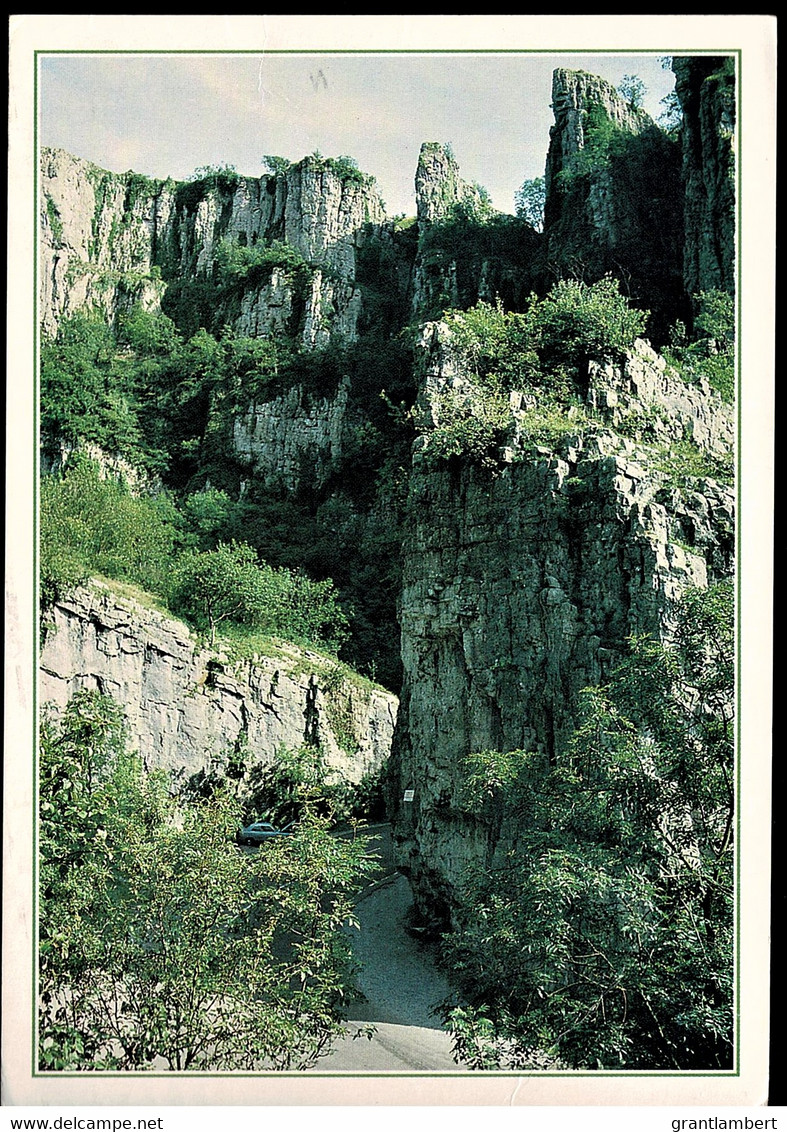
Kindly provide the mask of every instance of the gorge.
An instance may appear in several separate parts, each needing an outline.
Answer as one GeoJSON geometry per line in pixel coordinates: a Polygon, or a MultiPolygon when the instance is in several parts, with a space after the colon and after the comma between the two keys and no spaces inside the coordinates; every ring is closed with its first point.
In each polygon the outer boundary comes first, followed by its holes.
{"type": "MultiPolygon", "coordinates": [[[[125,706],[132,741],[147,769],[164,769],[177,787],[198,776],[220,780],[235,757],[272,764],[280,750],[311,745],[349,783],[380,776],[397,866],[413,887],[413,927],[435,938],[467,923],[467,877],[480,867],[492,876],[533,855],[534,829],[513,797],[524,779],[491,772],[482,801],[468,795],[483,754],[556,775],[576,756],[587,688],[608,688],[639,639],[668,650],[685,630],[684,602],[727,586],[735,575],[734,391],[735,177],[733,60],[704,56],[673,60],[681,124],[665,130],[600,77],[555,69],[542,229],[494,211],[480,186],[464,182],[449,144],[424,142],[416,171],[417,217],[388,219],[374,180],[347,158],[269,159],[268,174],[251,179],[221,166],[188,183],[108,172],[60,150],[41,151],[39,272],[42,343],[41,463],[55,480],[88,456],[106,477],[124,475],[131,494],[173,507],[173,548],[198,554],[241,541],[292,587],[291,609],[319,603],[306,578],[339,604],[347,633],[289,639],[278,629],[242,654],[175,607],[123,590],[109,568],[56,572],[45,611],[38,697],[61,710],[79,688],[106,691],[125,706]]],[[[669,793],[655,822],[670,845],[631,900],[638,916],[658,873],[674,868],[677,889],[696,882],[710,918],[732,841],[724,806],[665,784],[656,753],[638,764],[637,790],[669,793]],[[702,831],[716,844],[712,884],[690,858],[708,854],[702,831]]],[[[687,1047],[649,1031],[616,1055],[659,1068],[721,1067],[731,1055],[730,967],[700,1006],[685,1003],[687,1047]]],[[[584,1057],[567,1044],[554,1055],[560,1068],[584,1057]]],[[[495,1017],[502,1035],[521,1033],[504,1011],[495,1017]]],[[[710,710],[730,728],[723,690],[710,710]]],[[[611,792],[606,813],[628,806],[611,792]]],[[[660,741],[643,723],[644,747],[660,741]]]]}

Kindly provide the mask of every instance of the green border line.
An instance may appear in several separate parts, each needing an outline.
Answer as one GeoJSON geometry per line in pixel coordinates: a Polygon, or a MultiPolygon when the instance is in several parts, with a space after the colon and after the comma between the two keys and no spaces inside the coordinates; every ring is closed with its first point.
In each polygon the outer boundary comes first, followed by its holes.
{"type": "Polygon", "coordinates": [[[476,1079],[522,1077],[543,1079],[612,1078],[724,1079],[741,1076],[741,927],[740,904],[741,869],[740,802],[742,787],[741,748],[741,710],[742,690],[740,644],[742,618],[740,588],[743,547],[741,536],[742,392],[742,289],[741,285],[742,179],[741,155],[742,47],[672,51],[660,49],[437,49],[248,49],[221,51],[204,49],[102,50],[33,49],[33,137],[34,159],[33,182],[33,343],[34,438],[33,449],[33,574],[34,578],[33,619],[34,662],[32,684],[33,729],[32,836],[33,855],[32,868],[32,1078],[46,1080],[79,1079],[87,1081],[109,1080],[314,1079],[476,1079]],[[737,421],[735,546],[736,611],[735,615],[736,731],[736,874],[735,931],[735,1000],[732,1008],[735,1025],[734,1070],[572,1071],[556,1072],[532,1070],[424,1072],[374,1071],[282,1071],[194,1073],[161,1072],[41,1071],[37,1069],[38,1031],[38,759],[39,507],[40,390],[39,385],[39,168],[39,59],[44,57],[143,56],[202,56],[218,58],[237,55],[302,56],[316,55],[349,56],[457,56],[653,56],[674,57],[733,56],[736,61],[735,125],[736,129],[736,235],[736,409],[737,421]]]}

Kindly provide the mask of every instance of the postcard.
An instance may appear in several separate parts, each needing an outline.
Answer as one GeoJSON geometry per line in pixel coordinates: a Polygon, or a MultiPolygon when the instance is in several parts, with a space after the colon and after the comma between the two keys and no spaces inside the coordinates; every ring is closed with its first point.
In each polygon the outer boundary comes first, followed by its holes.
{"type": "Polygon", "coordinates": [[[775,236],[775,19],[761,16],[14,16],[10,37],[3,1104],[16,1107],[172,1107],[287,1106],[705,1106],[710,1112],[769,1103],[772,568],[775,236]]]}

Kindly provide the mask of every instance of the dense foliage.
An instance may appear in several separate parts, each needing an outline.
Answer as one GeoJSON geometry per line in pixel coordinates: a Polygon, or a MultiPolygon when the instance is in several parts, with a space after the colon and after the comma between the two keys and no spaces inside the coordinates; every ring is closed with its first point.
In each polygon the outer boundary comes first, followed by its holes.
{"type": "MultiPolygon", "coordinates": [[[[215,551],[220,543],[248,543],[263,563],[279,570],[277,586],[286,614],[272,618],[278,632],[340,648],[344,659],[394,688],[400,679],[395,606],[399,575],[400,535],[398,526],[404,499],[404,477],[412,426],[408,411],[413,399],[411,350],[405,339],[391,338],[376,324],[357,344],[305,351],[285,332],[271,338],[247,338],[225,328],[217,336],[201,326],[187,338],[170,317],[133,307],[119,315],[113,331],[98,314],[65,319],[57,340],[42,345],[42,446],[57,466],[62,453],[91,444],[99,457],[112,455],[118,474],[124,462],[140,470],[151,494],[138,498],[114,484],[87,483],[84,507],[79,502],[82,473],[71,467],[73,490],[53,479],[44,485],[44,607],[90,570],[130,580],[169,599],[176,573],[165,567],[160,581],[154,576],[172,551],[215,551]],[[342,462],[319,491],[311,483],[300,491],[257,480],[233,454],[232,432],[237,418],[259,403],[299,386],[306,401],[334,396],[341,382],[349,380],[363,415],[344,429],[342,462]],[[104,534],[86,535],[79,523],[91,524],[91,501],[106,496],[120,500],[123,513],[136,513],[143,537],[161,544],[135,567],[116,539],[116,558],[86,552],[83,539],[112,543],[113,522],[104,534]],[[321,599],[326,600],[325,631],[315,629],[321,599]],[[54,513],[60,505],[61,491],[70,497],[62,516],[54,513]],[[336,601],[350,624],[350,637],[336,611],[336,601]],[[157,506],[169,524],[162,528],[157,506]]],[[[299,270],[300,257],[285,245],[258,248],[226,243],[217,250],[227,288],[246,273],[299,270]]]]}
{"type": "Polygon", "coordinates": [[[545,200],[546,202],[546,186],[543,176],[525,180],[515,194],[515,203],[516,215],[525,220],[538,232],[543,231],[545,200]]]}
{"type": "Polygon", "coordinates": [[[213,643],[218,625],[225,621],[253,627],[269,634],[301,641],[317,641],[336,652],[346,636],[347,619],[339,604],[331,581],[316,582],[284,568],[276,569],[258,561],[256,553],[248,544],[234,542],[230,544],[219,543],[215,550],[199,552],[184,556],[177,567],[172,602],[174,610],[186,615],[199,626],[208,628],[213,643]]]}
{"type": "Polygon", "coordinates": [[[337,651],[347,636],[347,620],[331,580],[314,581],[303,573],[265,564],[250,545],[242,542],[214,542],[213,534],[221,525],[230,501],[222,492],[210,491],[191,496],[184,514],[165,493],[134,494],[122,477],[104,474],[97,463],[81,456],[74,458],[62,477],[48,476],[42,479],[40,510],[40,574],[42,614],[76,584],[96,574],[131,582],[154,594],[215,641],[218,627],[230,624],[264,634],[287,638],[337,651]],[[212,549],[200,549],[206,542],[212,549]]]}
{"type": "Polygon", "coordinates": [[[735,312],[733,298],[725,291],[705,291],[694,296],[694,335],[690,341],[685,325],[678,320],[671,329],[671,345],[664,350],[664,355],[679,371],[686,381],[696,382],[703,378],[716,390],[725,401],[733,402],[735,394],[735,312]]]}
{"type": "Polygon", "coordinates": [[[541,299],[533,293],[524,312],[510,312],[482,301],[466,311],[449,311],[445,320],[451,345],[460,356],[469,379],[461,390],[446,390],[440,397],[437,427],[425,433],[425,455],[430,462],[460,456],[493,468],[502,438],[513,421],[508,394],[514,389],[533,396],[534,409],[525,422],[534,439],[572,425],[566,411],[580,412],[581,395],[587,381],[589,359],[621,360],[644,330],[647,313],[630,306],[613,277],[607,276],[590,286],[578,280],[561,280],[541,299]]]}
{"type": "Polygon", "coordinates": [[[372,865],[362,841],[336,839],[309,805],[302,806],[297,834],[249,855],[233,844],[241,816],[239,806],[220,794],[192,803],[174,801],[163,778],[143,773],[140,761],[126,749],[120,710],[109,698],[84,691],[73,698],[59,722],[44,718],[40,746],[40,871],[39,1068],[49,1070],[168,1068],[172,1070],[298,1069],[311,1065],[343,1029],[346,999],[352,988],[353,966],[342,926],[352,922],[351,900],[372,865]]]}
{"type": "Polygon", "coordinates": [[[445,939],[444,956],[468,1001],[451,1014],[458,1052],[472,1066],[657,1069],[723,1069],[732,1065],[734,752],[733,617],[731,585],[725,582],[708,590],[689,591],[679,610],[672,643],[664,645],[646,637],[633,640],[630,654],[607,687],[587,690],[581,722],[570,745],[550,764],[536,753],[484,751],[468,758],[465,801],[498,837],[502,828],[516,829],[516,853],[500,859],[492,870],[480,862],[468,870],[454,933],[445,939]]]}

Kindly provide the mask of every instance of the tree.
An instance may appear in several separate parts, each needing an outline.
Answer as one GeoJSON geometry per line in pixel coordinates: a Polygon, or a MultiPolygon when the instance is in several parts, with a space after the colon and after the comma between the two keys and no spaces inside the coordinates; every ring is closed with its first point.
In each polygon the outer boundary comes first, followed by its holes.
{"type": "Polygon", "coordinates": [[[657,120],[659,126],[672,137],[676,136],[681,125],[683,116],[682,107],[677,93],[673,90],[663,97],[660,101],[660,105],[663,109],[657,120]]]}
{"type": "Polygon", "coordinates": [[[44,1069],[147,1069],[162,1062],[171,1070],[299,1069],[311,1065],[344,1028],[345,1003],[352,988],[353,963],[343,925],[353,922],[350,900],[372,865],[362,841],[350,842],[330,837],[327,821],[304,809],[296,835],[248,855],[233,843],[241,817],[237,805],[219,794],[196,805],[177,801],[161,775],[147,775],[125,747],[120,710],[109,698],[85,691],[73,698],[60,721],[45,720],[40,745],[40,1067],[44,1069]]]}
{"type": "Polygon", "coordinates": [[[219,624],[229,620],[240,624],[253,625],[259,623],[271,602],[271,577],[259,565],[255,551],[247,544],[234,541],[230,543],[219,543],[216,549],[194,554],[185,558],[179,568],[173,599],[174,607],[210,630],[211,643],[215,642],[216,630],[219,624]]]}
{"type": "Polygon", "coordinates": [[[642,108],[647,89],[645,84],[638,76],[631,74],[625,74],[617,88],[618,92],[627,102],[631,109],[638,109],[642,108]]]}
{"type": "Polygon", "coordinates": [[[537,177],[523,182],[522,186],[515,192],[515,207],[516,215],[527,222],[538,232],[543,232],[545,202],[546,194],[544,177],[537,177]]]}
{"type": "Polygon", "coordinates": [[[42,477],[40,493],[40,574],[42,611],[46,609],[69,588],[93,573],[131,581],[155,592],[166,593],[177,536],[177,512],[167,496],[134,495],[122,477],[103,470],[96,462],[78,453],[70,462],[62,478],[52,475],[42,477]]]}
{"type": "Polygon", "coordinates": [[[721,1069],[731,1066],[733,1051],[733,665],[732,585],[721,583],[707,590],[689,591],[679,610],[670,644],[639,637],[607,688],[586,691],[582,718],[570,745],[549,766],[540,754],[482,751],[470,757],[466,782],[467,800],[494,831],[507,821],[517,828],[517,849],[493,873],[480,866],[468,872],[456,932],[445,940],[445,956],[471,1006],[452,1013],[458,1048],[475,1065],[517,1068],[547,1064],[560,1068],[721,1069]]]}
{"type": "Polygon", "coordinates": [[[280,156],[272,155],[265,155],[263,158],[263,164],[267,172],[274,175],[284,175],[292,164],[290,160],[280,156]]]}

